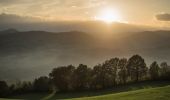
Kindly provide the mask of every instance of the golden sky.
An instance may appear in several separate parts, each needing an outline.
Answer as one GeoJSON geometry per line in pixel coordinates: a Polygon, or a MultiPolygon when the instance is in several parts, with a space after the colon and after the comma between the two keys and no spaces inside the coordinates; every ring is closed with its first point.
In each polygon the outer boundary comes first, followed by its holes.
{"type": "Polygon", "coordinates": [[[126,22],[138,24],[151,24],[160,23],[160,19],[165,25],[165,23],[169,23],[170,19],[170,0],[0,0],[0,13],[17,14],[17,15],[39,17],[46,19],[55,20],[87,20],[104,19],[109,18],[114,20],[112,21],[118,20],[124,22],[126,22]],[[103,10],[109,8],[110,12],[114,11],[113,12],[113,14],[109,16],[101,15],[101,13],[106,11],[107,13],[107,10],[103,11],[103,10]]]}

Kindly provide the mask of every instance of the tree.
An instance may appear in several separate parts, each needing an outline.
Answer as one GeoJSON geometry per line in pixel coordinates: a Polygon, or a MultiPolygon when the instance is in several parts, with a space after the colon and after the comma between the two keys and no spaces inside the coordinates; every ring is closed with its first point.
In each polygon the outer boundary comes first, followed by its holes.
{"type": "Polygon", "coordinates": [[[144,60],[141,56],[137,55],[132,56],[130,59],[129,58],[126,68],[127,66],[128,75],[130,76],[131,80],[136,82],[141,80],[142,78],[142,77],[146,76],[147,70],[146,64],[144,60]]]}
{"type": "Polygon", "coordinates": [[[75,69],[75,67],[71,65],[67,66],[63,66],[56,68],[55,67],[49,75],[51,79],[55,86],[58,90],[59,91],[63,92],[66,91],[72,90],[72,85],[71,84],[73,83],[72,80],[73,73],[75,69]]]}
{"type": "Polygon", "coordinates": [[[119,77],[118,78],[121,84],[125,84],[127,80],[127,68],[126,67],[127,63],[127,59],[124,58],[119,60],[118,68],[119,70],[118,75],[119,77]]]}
{"type": "Polygon", "coordinates": [[[107,60],[105,61],[102,66],[103,72],[104,70],[105,77],[104,82],[105,80],[104,84],[105,82],[104,86],[105,85],[104,87],[110,87],[114,85],[116,85],[117,71],[119,60],[119,58],[113,58],[109,60],[107,60]]]}
{"type": "Polygon", "coordinates": [[[101,65],[102,64],[96,65],[93,69],[92,73],[93,83],[93,87],[95,87],[97,89],[112,87],[113,85],[117,85],[116,84],[117,68],[119,60],[118,58],[113,58],[111,59],[106,61],[101,65]]]}
{"type": "Polygon", "coordinates": [[[9,89],[7,83],[4,81],[0,81],[0,97],[4,97],[8,95],[9,89]]]}
{"type": "Polygon", "coordinates": [[[33,87],[31,82],[28,82],[24,81],[23,83],[22,81],[22,85],[20,89],[21,92],[24,93],[32,92],[33,91],[33,87]]]}
{"type": "Polygon", "coordinates": [[[159,78],[159,68],[160,70],[159,66],[155,60],[150,66],[149,72],[150,74],[151,79],[155,80],[159,78]]]}
{"type": "Polygon", "coordinates": [[[169,65],[165,62],[162,62],[160,65],[160,71],[162,79],[168,79],[169,78],[170,80],[169,75],[170,77],[170,66],[167,66],[169,65]]]}
{"type": "Polygon", "coordinates": [[[86,90],[90,88],[90,81],[91,69],[86,66],[88,65],[79,64],[79,66],[75,69],[73,77],[74,83],[73,85],[76,90],[86,90]]]}
{"type": "Polygon", "coordinates": [[[10,87],[9,85],[10,93],[12,93],[17,94],[15,93],[19,94],[17,93],[21,94],[25,93],[29,93],[33,91],[33,86],[32,82],[28,81],[22,81],[24,82],[18,81],[16,83],[11,85],[10,87]]]}
{"type": "Polygon", "coordinates": [[[42,76],[34,80],[33,85],[34,91],[41,92],[48,92],[50,89],[50,79],[46,76],[42,76]]]}
{"type": "Polygon", "coordinates": [[[102,66],[103,65],[99,64],[95,66],[94,65],[92,72],[92,77],[91,75],[92,80],[91,87],[93,89],[102,89],[104,85],[104,72],[102,68],[102,66]]]}

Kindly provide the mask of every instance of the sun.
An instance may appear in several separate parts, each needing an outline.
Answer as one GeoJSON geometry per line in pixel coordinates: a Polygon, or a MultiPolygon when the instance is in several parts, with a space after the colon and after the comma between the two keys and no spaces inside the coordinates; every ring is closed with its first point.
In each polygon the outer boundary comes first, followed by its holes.
{"type": "Polygon", "coordinates": [[[95,15],[95,20],[98,20],[106,22],[106,23],[119,22],[121,21],[121,17],[118,11],[115,10],[111,8],[104,8],[106,9],[102,9],[97,15],[96,17],[95,15]]]}

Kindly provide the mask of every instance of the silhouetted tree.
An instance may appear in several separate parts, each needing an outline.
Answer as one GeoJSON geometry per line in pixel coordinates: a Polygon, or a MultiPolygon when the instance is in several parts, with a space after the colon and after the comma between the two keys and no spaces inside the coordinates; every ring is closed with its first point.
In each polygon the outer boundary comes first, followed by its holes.
{"type": "Polygon", "coordinates": [[[29,93],[33,91],[33,87],[32,82],[28,81],[20,82],[22,81],[17,81],[16,84],[12,84],[9,88],[10,88],[10,92],[13,93],[18,94],[29,93]]]}
{"type": "Polygon", "coordinates": [[[93,89],[102,89],[105,83],[104,82],[104,72],[102,68],[102,66],[103,65],[99,64],[95,66],[94,65],[92,72],[92,77],[91,75],[92,80],[91,87],[93,89]]]}
{"type": "Polygon", "coordinates": [[[160,71],[162,80],[163,79],[170,79],[170,67],[166,62],[162,62],[160,65],[160,71]]]}
{"type": "Polygon", "coordinates": [[[101,66],[101,64],[94,66],[92,73],[92,87],[96,89],[99,89],[111,87],[116,84],[117,69],[119,60],[118,58],[112,58],[112,59],[105,61],[101,66]]]}
{"type": "Polygon", "coordinates": [[[119,60],[119,58],[112,58],[112,59],[105,61],[102,66],[102,69],[104,72],[103,71],[104,75],[104,85],[103,83],[104,87],[110,87],[114,85],[116,85],[117,71],[119,60]]]}
{"type": "Polygon", "coordinates": [[[159,78],[159,68],[160,70],[159,66],[155,60],[150,66],[149,73],[150,73],[151,79],[155,80],[159,78]]]}
{"type": "Polygon", "coordinates": [[[16,91],[15,92],[16,88],[15,84],[11,84],[9,87],[9,94],[13,94],[17,92],[16,91]]]}
{"type": "Polygon", "coordinates": [[[124,58],[119,60],[118,68],[119,70],[118,75],[119,77],[118,78],[121,84],[125,84],[127,80],[128,77],[126,65],[127,65],[127,59],[124,58]]]}
{"type": "Polygon", "coordinates": [[[27,81],[23,82],[22,81],[21,91],[22,93],[26,93],[31,92],[33,91],[33,87],[31,82],[25,82],[27,81]]]}
{"type": "Polygon", "coordinates": [[[74,82],[73,87],[77,90],[86,90],[90,88],[90,80],[91,76],[90,78],[91,73],[91,69],[87,67],[87,65],[80,64],[75,70],[74,73],[73,78],[74,82]]]}
{"type": "Polygon", "coordinates": [[[45,76],[42,76],[34,80],[33,85],[34,91],[41,92],[48,92],[50,89],[50,79],[49,78],[45,76]]]}
{"type": "Polygon", "coordinates": [[[55,67],[49,75],[57,89],[59,90],[57,91],[67,91],[71,89],[72,89],[72,87],[71,83],[73,83],[72,80],[72,76],[75,69],[75,67],[71,65],[67,66],[64,66],[56,68],[55,67]]]}
{"type": "Polygon", "coordinates": [[[8,95],[9,92],[9,88],[6,82],[4,81],[0,81],[0,97],[4,97],[8,95]]]}
{"type": "Polygon", "coordinates": [[[153,80],[158,79],[160,75],[161,75],[163,80],[164,79],[169,79],[170,73],[170,66],[165,62],[161,63],[160,68],[156,61],[154,62],[150,65],[150,69],[147,68],[144,60],[141,56],[137,55],[133,55],[128,61],[126,58],[121,59],[117,58],[113,58],[105,61],[104,63],[96,65],[92,69],[87,66],[88,65],[79,64],[79,66],[75,68],[75,67],[71,65],[65,66],[61,66],[53,69],[51,73],[50,72],[49,77],[43,76],[40,77],[34,80],[33,83],[29,82],[23,82],[19,81],[15,84],[14,84],[9,87],[5,81],[0,81],[0,97],[6,96],[11,93],[26,93],[34,91],[41,92],[48,92],[54,85],[56,91],[62,92],[76,90],[76,91],[92,89],[100,89],[107,88],[115,86],[119,84],[125,84],[129,82],[135,82],[146,79],[146,76],[150,75],[150,80],[153,79],[153,80]]]}
{"type": "Polygon", "coordinates": [[[141,80],[143,76],[144,77],[145,76],[147,72],[147,68],[144,60],[141,56],[137,55],[135,55],[131,57],[128,61],[127,66],[128,74],[132,80],[136,82],[141,80]]]}

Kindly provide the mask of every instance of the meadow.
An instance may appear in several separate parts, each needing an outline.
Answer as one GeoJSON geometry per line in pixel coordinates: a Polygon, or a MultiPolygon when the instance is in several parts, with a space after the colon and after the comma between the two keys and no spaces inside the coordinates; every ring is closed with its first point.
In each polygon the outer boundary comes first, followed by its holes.
{"type": "Polygon", "coordinates": [[[114,88],[102,90],[94,91],[73,92],[63,93],[49,93],[51,94],[45,93],[34,93],[22,95],[17,95],[13,96],[8,99],[1,98],[0,100],[169,100],[170,96],[170,82],[168,81],[149,81],[147,82],[142,82],[138,83],[128,84],[124,86],[118,86],[114,88]]]}

